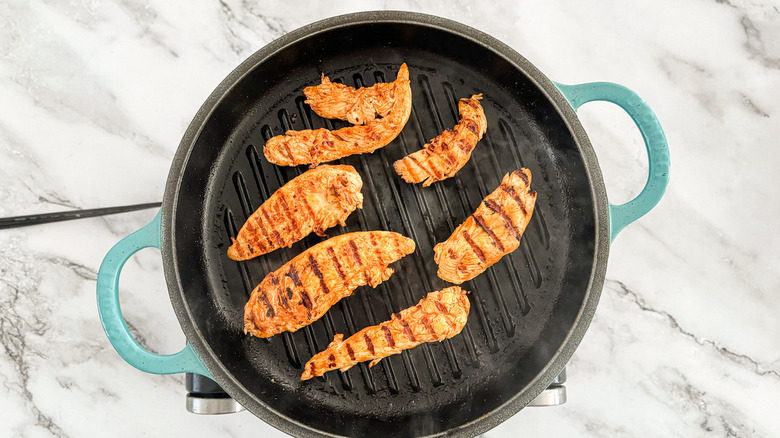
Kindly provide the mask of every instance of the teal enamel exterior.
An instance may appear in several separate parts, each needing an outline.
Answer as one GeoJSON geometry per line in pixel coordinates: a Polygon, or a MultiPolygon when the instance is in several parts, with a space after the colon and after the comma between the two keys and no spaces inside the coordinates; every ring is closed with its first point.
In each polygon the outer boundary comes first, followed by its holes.
{"type": "Polygon", "coordinates": [[[136,341],[130,332],[121,312],[119,300],[119,275],[126,261],[139,250],[150,247],[161,249],[160,212],[147,225],[118,242],[107,254],[100,267],[97,280],[97,294],[98,310],[103,328],[110,342],[123,359],[133,366],[143,371],[154,374],[169,374],[185,372],[197,373],[208,377],[212,377],[189,343],[179,352],[171,355],[162,355],[149,352],[136,341]]]}
{"type": "Polygon", "coordinates": [[[625,226],[638,219],[651,210],[661,199],[669,182],[670,168],[670,159],[667,140],[659,122],[651,108],[633,91],[623,86],[607,82],[596,82],[573,85],[555,84],[575,111],[583,104],[594,101],[606,101],[616,104],[628,113],[637,126],[644,140],[648,155],[649,172],[647,181],[640,194],[630,201],[619,205],[609,204],[610,220],[610,241],[614,240],[617,235],[625,226]]]}

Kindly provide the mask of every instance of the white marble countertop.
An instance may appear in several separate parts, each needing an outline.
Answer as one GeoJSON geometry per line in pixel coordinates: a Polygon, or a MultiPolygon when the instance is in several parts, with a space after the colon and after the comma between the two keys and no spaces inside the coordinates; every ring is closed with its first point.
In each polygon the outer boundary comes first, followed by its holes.
{"type": "MultiPolygon", "coordinates": [[[[552,79],[565,83],[612,80],[638,92],[656,112],[669,139],[673,177],[665,197],[651,213],[624,230],[611,248],[606,284],[594,321],[568,367],[569,403],[557,408],[526,408],[484,437],[537,436],[776,436],[780,428],[780,250],[778,182],[780,118],[780,11],[769,1],[582,1],[400,2],[287,2],[199,1],[186,3],[158,1],[9,1],[0,2],[0,217],[160,201],[173,154],[192,116],[217,84],[247,56],[288,31],[328,16],[369,9],[412,10],[440,15],[485,31],[516,49],[552,79]]],[[[95,283],[99,263],[113,243],[149,222],[155,211],[146,211],[0,232],[0,436],[48,437],[229,436],[285,436],[247,412],[226,416],[196,416],[185,412],[183,377],[148,375],[125,364],[107,341],[96,314],[95,283]]],[[[121,278],[124,315],[143,344],[163,354],[179,350],[185,341],[166,294],[159,252],[145,249],[129,262],[121,278]]],[[[611,203],[625,202],[641,190],[647,163],[640,136],[624,112],[605,102],[585,106],[579,114],[598,154],[611,203]]]]}

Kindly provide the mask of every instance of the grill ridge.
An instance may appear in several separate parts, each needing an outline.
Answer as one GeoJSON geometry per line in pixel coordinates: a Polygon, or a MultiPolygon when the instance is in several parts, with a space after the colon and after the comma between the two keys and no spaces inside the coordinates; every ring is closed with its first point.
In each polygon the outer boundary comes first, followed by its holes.
{"type": "MultiPolygon", "coordinates": [[[[227,208],[225,216],[225,221],[226,229],[228,230],[229,236],[235,236],[238,230],[235,221],[234,217],[231,210],[227,208]]],[[[248,300],[251,289],[251,283],[248,271],[245,265],[241,265],[239,271],[241,274],[242,281],[245,287],[245,295],[248,300]]]]}
{"type": "MultiPolygon", "coordinates": [[[[433,357],[431,353],[429,344],[425,344],[420,347],[434,384],[435,385],[441,384],[441,377],[433,357]]],[[[413,389],[417,391],[421,389],[419,381],[419,374],[411,358],[411,352],[406,351],[401,354],[408,357],[408,365],[407,369],[413,389]]],[[[391,182],[390,185],[394,201],[402,214],[406,212],[396,187],[391,182]]],[[[402,220],[405,235],[410,235],[415,242],[420,242],[414,231],[409,225],[408,217],[402,220]]],[[[409,294],[411,287],[407,277],[403,276],[406,279],[407,287],[402,289],[406,298],[406,304],[402,307],[408,307],[412,305],[416,302],[409,294]]],[[[376,191],[372,172],[364,172],[371,187],[370,191],[375,195],[376,191]]],[[[366,228],[367,220],[363,211],[361,209],[359,216],[363,228],[366,228]]],[[[363,168],[367,170],[367,165],[365,157],[362,153],[359,159],[363,162],[363,168]]],[[[324,120],[328,129],[332,129],[333,125],[331,120],[324,120]]],[[[390,300],[391,293],[385,286],[384,295],[390,300]]],[[[387,159],[382,156],[385,164],[382,168],[387,178],[386,168],[387,159]]],[[[379,217],[385,220],[384,224],[387,225],[386,216],[382,216],[387,213],[382,211],[379,217]]],[[[343,83],[343,78],[338,77],[334,82],[343,83]]],[[[418,273],[423,274],[419,270],[419,260],[415,260],[418,269],[418,273]]],[[[383,148],[376,153],[382,154],[383,148]]],[[[377,205],[379,205],[378,199],[376,199],[377,205]]],[[[407,359],[403,362],[407,365],[407,359]]],[[[395,280],[392,276],[390,280],[395,280]]],[[[384,228],[389,229],[389,226],[384,228]]]]}
{"type": "MultiPolygon", "coordinates": [[[[354,317],[351,305],[353,301],[347,300],[341,300],[340,304],[345,323],[350,333],[356,332],[356,326],[354,322],[354,317]]],[[[366,363],[361,363],[357,365],[361,371],[366,389],[370,393],[374,393],[378,390],[371,370],[366,363]]],[[[303,97],[296,99],[296,105],[302,116],[305,129],[312,129],[313,124],[312,113],[305,106],[303,97]]],[[[388,380],[388,384],[391,390],[398,391],[398,385],[392,365],[387,361],[383,361],[382,365],[388,380]]],[[[376,321],[373,309],[367,303],[367,295],[361,294],[362,299],[370,324],[374,325],[376,321]]],[[[347,225],[342,232],[347,233],[353,231],[347,225]]],[[[328,129],[333,129],[332,125],[328,124],[328,129]]],[[[345,372],[340,374],[348,376],[350,374],[345,372]]]]}
{"type": "MultiPolygon", "coordinates": [[[[419,391],[421,387],[418,373],[411,360],[409,351],[403,351],[401,355],[410,380],[410,384],[415,391],[419,391]]],[[[392,303],[392,294],[385,282],[379,285],[382,289],[384,301],[389,314],[398,311],[392,303]]],[[[390,229],[384,210],[378,216],[382,228],[386,230],[390,229]]],[[[367,163],[364,157],[360,158],[363,174],[370,175],[367,163]]],[[[375,190],[371,189],[371,200],[376,205],[381,205],[375,190]]],[[[365,223],[365,213],[361,210],[360,214],[361,222],[365,223]]],[[[408,279],[407,281],[407,287],[409,287],[408,279]]],[[[390,280],[395,279],[392,276],[390,280]]]]}
{"type": "MultiPolygon", "coordinates": [[[[432,222],[431,209],[421,191],[418,187],[412,186],[411,190],[414,195],[416,203],[420,209],[426,229],[429,240],[432,248],[436,243],[434,227],[432,222]]],[[[451,338],[442,342],[454,376],[458,378],[462,375],[462,371],[453,347],[451,338]]],[[[426,290],[431,291],[433,288],[424,272],[424,268],[418,266],[418,270],[424,283],[426,290]]],[[[409,154],[409,149],[407,136],[402,132],[399,136],[404,154],[409,154]]],[[[390,183],[398,184],[397,178],[393,173],[386,171],[387,177],[390,183]]],[[[467,348],[472,358],[476,363],[475,347],[467,345],[467,348]]],[[[382,158],[385,163],[387,168],[392,168],[386,156],[382,155],[382,158]]],[[[473,345],[473,338],[470,334],[470,329],[466,328],[469,332],[468,338],[473,345]]],[[[412,114],[412,118],[417,119],[413,109],[412,114]]],[[[446,216],[448,223],[452,222],[450,217],[446,216]]],[[[439,195],[439,202],[442,202],[443,197],[439,195]]],[[[432,253],[428,259],[432,260],[432,253]]],[[[381,150],[379,154],[385,154],[381,150]]],[[[381,77],[381,73],[376,76],[381,77]]],[[[383,210],[382,214],[387,214],[383,210]]]]}
{"type": "MultiPolygon", "coordinates": [[[[402,214],[403,222],[404,231],[412,235],[416,243],[420,241],[414,232],[410,219],[401,199],[397,186],[398,182],[393,173],[389,169],[393,169],[385,152],[384,148],[377,151],[383,163],[382,172],[391,188],[394,199],[400,210],[402,207],[406,214],[402,214]]],[[[434,385],[440,385],[442,381],[441,373],[434,357],[432,353],[430,344],[425,344],[423,348],[428,366],[433,380],[434,385]]],[[[449,341],[444,341],[447,354],[454,375],[460,375],[461,371],[451,347],[449,341]]],[[[419,258],[415,258],[415,263],[418,273],[423,281],[425,292],[431,292],[431,285],[419,258]]],[[[417,301],[409,293],[411,290],[411,286],[408,281],[408,277],[403,277],[407,279],[407,288],[403,289],[406,291],[408,307],[414,305],[417,301]]],[[[386,229],[388,224],[387,212],[383,209],[378,209],[380,213],[379,216],[382,226],[386,229]]],[[[360,87],[365,86],[361,76],[356,76],[355,86],[360,87]]],[[[371,172],[367,172],[368,177],[372,185],[372,193],[377,193],[374,188],[373,175],[371,172]]],[[[367,168],[366,160],[365,156],[359,157],[363,163],[363,167],[367,168]]],[[[380,80],[384,80],[384,76],[381,74],[376,75],[380,80]]],[[[433,235],[429,233],[431,239],[433,235]]]]}
{"type": "MultiPolygon", "coordinates": [[[[259,158],[254,146],[250,144],[246,150],[246,157],[255,178],[262,199],[261,203],[269,198],[271,192],[264,178],[260,178],[259,163],[259,158]]],[[[296,368],[300,368],[302,364],[299,353],[292,334],[289,331],[282,333],[282,340],[289,362],[296,368]]],[[[242,208],[250,212],[247,217],[254,211],[249,201],[248,193],[244,184],[243,196],[241,190],[237,190],[242,203],[242,208]]],[[[272,270],[267,259],[264,257],[260,258],[264,273],[271,272],[272,270]]],[[[267,139],[272,136],[270,128],[266,125],[261,128],[262,136],[267,139]]],[[[277,178],[279,186],[283,185],[284,181],[280,174],[277,171],[277,178]]],[[[240,263],[241,269],[247,270],[247,263],[240,263]]],[[[289,249],[285,248],[281,250],[288,256],[289,256],[289,249]]],[[[233,236],[236,231],[231,231],[233,236]]],[[[291,257],[284,257],[289,260],[291,257]]]]}
{"type": "MultiPolygon", "coordinates": [[[[327,312],[322,318],[324,322],[328,339],[325,340],[328,345],[335,335],[336,331],[334,321],[331,313],[327,312]]],[[[284,131],[291,130],[292,128],[292,121],[290,116],[286,109],[284,109],[279,112],[279,117],[284,131]]],[[[339,373],[343,388],[349,390],[352,388],[352,384],[351,379],[347,373],[339,373]]],[[[312,355],[320,351],[320,349],[317,345],[315,335],[313,329],[309,329],[306,333],[311,336],[315,350],[312,351],[312,355]]],[[[297,177],[302,174],[299,167],[295,167],[295,173],[297,177]]],[[[304,243],[305,250],[311,247],[308,243],[304,243]]]]}
{"type": "MultiPolygon", "coordinates": [[[[431,243],[431,248],[436,244],[435,229],[432,223],[432,218],[430,208],[427,202],[422,195],[422,190],[416,187],[412,191],[417,201],[418,205],[424,205],[427,212],[422,214],[431,243]]],[[[463,341],[473,363],[477,363],[476,348],[474,343],[474,339],[469,326],[463,327],[467,341],[463,341]]],[[[417,122],[417,131],[423,142],[417,141],[421,146],[426,143],[423,136],[418,117],[413,108],[411,118],[417,122]]],[[[411,153],[409,146],[409,141],[403,131],[400,136],[403,150],[405,155],[411,153]]],[[[437,184],[436,191],[439,204],[450,212],[440,187],[437,184]]],[[[463,373],[457,363],[457,357],[452,350],[451,339],[445,341],[454,359],[457,369],[457,373],[463,373]]],[[[444,216],[449,230],[454,229],[451,213],[444,216]]],[[[378,71],[375,76],[381,79],[383,75],[378,71]]]]}
{"type": "MultiPolygon", "coordinates": [[[[482,300],[478,298],[482,295],[475,281],[471,280],[465,282],[467,288],[475,294],[474,301],[476,307],[485,332],[488,348],[491,353],[498,351],[500,347],[492,326],[490,324],[482,300]]],[[[427,101],[437,129],[439,133],[443,131],[443,123],[440,118],[440,113],[434,105],[430,84],[426,75],[419,75],[419,80],[420,86],[427,101]]],[[[455,226],[451,219],[453,215],[449,205],[446,201],[440,185],[434,184],[436,193],[442,206],[446,211],[446,216],[448,219],[449,230],[454,230],[455,226]]],[[[454,180],[456,183],[456,189],[461,199],[461,207],[465,218],[470,214],[468,203],[463,200],[464,192],[460,179],[456,177],[454,180]]],[[[427,138],[422,131],[422,126],[417,113],[413,111],[417,130],[423,144],[427,143],[427,138]]]]}
{"type": "MultiPolygon", "coordinates": [[[[545,249],[549,249],[550,241],[550,233],[545,221],[541,206],[537,204],[534,209],[534,213],[531,219],[532,226],[537,230],[534,234],[538,236],[545,249]]],[[[519,153],[519,145],[511,129],[502,117],[498,122],[499,129],[503,135],[505,140],[512,144],[510,150],[517,167],[525,167],[519,153]]]]}
{"type": "MultiPolygon", "coordinates": [[[[502,258],[499,263],[504,265],[509,264],[510,279],[512,283],[512,288],[521,311],[521,315],[527,314],[529,310],[528,300],[523,290],[514,261],[514,257],[508,256],[502,258]]],[[[483,138],[493,166],[495,170],[495,174],[500,176],[501,169],[498,163],[490,133],[486,132],[483,138]]],[[[450,84],[444,83],[442,86],[445,95],[451,109],[456,113],[459,98],[455,94],[450,84]]],[[[483,178],[481,172],[474,172],[476,177],[482,198],[486,196],[491,192],[483,178]]],[[[502,310],[509,314],[509,311],[503,294],[497,293],[497,299],[500,299],[502,310]]],[[[488,274],[495,291],[498,291],[497,282],[494,271],[489,270],[488,274]]],[[[510,337],[514,335],[515,326],[513,322],[511,326],[507,331],[510,337]]],[[[460,181],[460,176],[456,174],[456,178],[460,181]]]]}
{"type": "MultiPolygon", "coordinates": [[[[259,167],[259,158],[256,149],[251,143],[247,149],[246,155],[255,178],[256,184],[263,200],[267,200],[270,196],[270,192],[264,179],[260,178],[259,167]]],[[[295,344],[291,333],[286,332],[282,334],[283,342],[288,359],[295,368],[300,368],[302,364],[298,350],[295,344]]],[[[268,261],[265,257],[261,257],[261,262],[264,272],[271,272],[272,270],[268,261]]],[[[241,266],[247,269],[245,264],[241,262],[241,266]]]]}

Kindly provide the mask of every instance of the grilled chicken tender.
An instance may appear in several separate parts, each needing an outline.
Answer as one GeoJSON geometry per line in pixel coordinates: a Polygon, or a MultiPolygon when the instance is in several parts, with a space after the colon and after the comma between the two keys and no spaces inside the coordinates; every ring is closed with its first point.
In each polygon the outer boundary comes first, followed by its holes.
{"type": "Polygon", "coordinates": [[[395,162],[393,166],[396,172],[408,183],[416,183],[423,182],[423,187],[429,186],[433,183],[454,176],[468,161],[475,146],[481,139],[487,128],[487,123],[483,108],[478,101],[482,98],[482,94],[477,94],[467,98],[460,99],[458,106],[460,117],[459,123],[451,130],[446,130],[440,135],[433,139],[421,149],[395,162]]]}
{"type": "Polygon", "coordinates": [[[430,293],[415,306],[406,309],[392,315],[391,320],[362,329],[343,342],[343,334],[336,334],[334,339],[325,350],[316,354],[305,365],[301,380],[306,380],[337,368],[343,372],[359,362],[371,360],[370,366],[376,365],[382,358],[396,354],[426,342],[441,341],[452,337],[460,333],[467,321],[470,305],[466,291],[456,285],[442,290],[430,293]]]}
{"type": "Polygon", "coordinates": [[[306,172],[291,180],[271,195],[247,220],[227,251],[228,257],[236,261],[247,260],[283,247],[289,247],[313,231],[323,237],[325,230],[338,224],[344,225],[345,219],[357,208],[362,208],[362,180],[355,169],[348,165],[323,165],[306,172]]]}
{"type": "Polygon", "coordinates": [[[535,191],[530,190],[531,172],[525,167],[505,175],[499,187],[487,196],[473,214],[457,227],[447,241],[437,244],[434,248],[434,258],[439,268],[437,273],[439,277],[451,283],[460,284],[477,276],[504,256],[518,248],[521,237],[532,216],[537,195],[535,191]]]}
{"type": "Polygon", "coordinates": [[[305,164],[317,165],[319,163],[335,160],[352,154],[369,153],[387,145],[401,132],[411,113],[412,96],[407,65],[403,64],[398,73],[397,79],[393,82],[393,105],[389,113],[383,118],[375,119],[363,125],[352,126],[332,131],[322,128],[314,130],[288,131],[283,135],[275,136],[266,142],[263,152],[269,162],[282,166],[293,166],[305,164]]]}
{"type": "Polygon", "coordinates": [[[305,87],[303,91],[307,99],[305,103],[309,105],[315,113],[324,118],[345,120],[354,125],[361,125],[371,121],[377,117],[385,117],[392,109],[395,98],[395,83],[378,83],[370,87],[365,87],[356,89],[343,84],[331,82],[323,72],[320,85],[305,87]]]}
{"type": "Polygon", "coordinates": [[[414,241],[394,232],[380,231],[350,233],[334,237],[316,245],[303,252],[275,271],[269,273],[253,291],[245,308],[244,320],[246,333],[263,338],[287,331],[293,332],[321,318],[329,308],[341,299],[350,295],[357,287],[368,284],[373,288],[390,277],[394,270],[387,265],[413,252],[415,248],[414,241]]]}

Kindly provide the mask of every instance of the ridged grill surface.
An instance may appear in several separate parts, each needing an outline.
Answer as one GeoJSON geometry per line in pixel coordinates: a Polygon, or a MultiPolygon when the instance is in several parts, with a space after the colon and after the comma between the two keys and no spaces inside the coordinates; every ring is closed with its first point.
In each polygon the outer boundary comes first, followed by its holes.
{"type": "MultiPolygon", "coordinates": [[[[470,166],[481,163],[481,170],[470,173],[476,178],[466,183],[463,171],[447,182],[454,186],[457,196],[448,199],[441,182],[427,188],[405,184],[394,172],[388,152],[383,148],[372,155],[353,156],[340,161],[355,166],[363,180],[364,208],[354,212],[347,225],[328,230],[327,236],[363,230],[392,230],[414,239],[419,249],[410,257],[411,271],[395,265],[396,274],[373,292],[367,286],[336,305],[338,311],[329,312],[319,321],[302,329],[302,334],[284,333],[265,342],[254,338],[250,342],[282,343],[291,368],[301,372],[303,362],[326,347],[336,333],[352,334],[363,327],[355,324],[355,313],[365,313],[368,324],[373,325],[387,319],[388,314],[413,305],[428,292],[441,288],[443,284],[435,275],[432,246],[446,238],[442,230],[452,230],[475,210],[480,200],[498,186],[494,181],[486,182],[485,172],[499,178],[508,171],[525,166],[514,133],[505,120],[499,119],[490,124],[500,128],[489,130],[478,145],[470,166]],[[496,134],[509,144],[513,159],[510,165],[501,166],[494,151],[493,138],[496,134]],[[369,297],[379,294],[382,306],[376,310],[369,297]],[[383,197],[389,191],[389,200],[383,197]]],[[[549,234],[544,221],[544,206],[538,205],[518,250],[476,279],[464,283],[462,287],[472,292],[473,313],[461,336],[441,342],[443,349],[427,344],[401,354],[401,361],[383,360],[380,367],[370,368],[364,362],[354,371],[329,373],[319,379],[329,382],[327,387],[372,394],[384,386],[392,392],[421,390],[425,386],[443,385],[445,377],[456,380],[462,376],[462,366],[479,367],[477,351],[497,352],[502,346],[495,331],[509,338],[514,336],[518,319],[527,314],[530,308],[525,292],[526,288],[541,288],[543,281],[537,260],[549,246],[549,234]],[[498,281],[496,269],[508,272],[508,282],[498,281]],[[537,240],[536,253],[531,249],[528,240],[537,240]],[[492,300],[495,310],[488,310],[487,299],[492,300]]],[[[262,153],[262,145],[274,135],[270,124],[262,124],[257,131],[261,137],[247,144],[243,158],[252,172],[248,175],[239,169],[234,172],[232,179],[238,205],[224,205],[224,240],[228,243],[251,213],[280,186],[306,170],[302,166],[287,169],[268,163],[262,153]]],[[[458,96],[449,82],[432,83],[424,73],[413,76],[416,99],[410,119],[400,136],[391,146],[406,155],[416,150],[444,129],[452,128],[459,118],[457,108],[458,96]],[[423,124],[436,126],[435,132],[424,132],[423,124]],[[438,99],[434,95],[434,86],[441,90],[438,99]]],[[[279,250],[275,257],[261,256],[252,263],[235,263],[239,269],[246,299],[264,275],[318,241],[309,237],[296,247],[279,250]]],[[[325,128],[336,129],[345,126],[345,122],[323,119],[313,113],[300,96],[295,98],[293,112],[285,108],[276,112],[280,130],[325,128]]],[[[357,87],[368,86],[362,74],[356,72],[346,81],[342,75],[331,80],[357,87]]],[[[376,70],[370,77],[370,83],[387,81],[383,70],[376,70]]]]}
{"type": "MultiPolygon", "coordinates": [[[[293,421],[321,431],[349,435],[417,435],[446,430],[477,419],[511,400],[542,372],[565,339],[581,306],[592,267],[593,227],[592,201],[581,157],[559,114],[526,76],[501,67],[498,57],[481,64],[481,57],[469,61],[441,55],[437,41],[430,40],[428,49],[384,48],[381,33],[369,37],[370,52],[346,47],[347,55],[320,56],[317,47],[297,49],[296,56],[313,52],[311,64],[284,71],[259,71],[248,76],[203,129],[194,148],[201,150],[198,163],[188,163],[177,198],[175,253],[200,255],[178,263],[181,288],[197,331],[227,377],[258,404],[293,421]],[[303,87],[317,83],[323,71],[333,80],[358,87],[394,80],[401,62],[409,64],[413,107],[408,123],[395,141],[371,154],[353,155],[332,163],[353,165],[363,179],[364,206],[351,214],[344,225],[328,229],[326,238],[354,231],[384,230],[397,232],[416,241],[416,251],[391,265],[396,273],[376,288],[361,287],[332,307],[321,319],[296,332],[260,339],[243,334],[243,308],[253,288],[269,273],[324,239],[313,234],[291,246],[242,263],[228,259],[225,252],[245,220],[277,189],[306,170],[306,166],[282,167],[268,163],[262,152],[265,141],[290,129],[342,128],[348,122],[319,118],[304,102],[303,87]],[[470,291],[471,313],[462,334],[440,343],[426,344],[385,359],[372,368],[363,362],[344,373],[334,372],[300,383],[304,363],[341,333],[347,337],[364,327],[388,320],[392,314],[415,304],[429,292],[451,285],[437,277],[433,249],[477,208],[484,197],[498,187],[503,175],[521,167],[530,168],[538,197],[534,213],[518,249],[461,287],[470,291]],[[393,170],[391,163],[421,148],[424,144],[458,122],[457,100],[481,92],[489,128],[458,175],[425,188],[404,182],[393,170]],[[186,216],[185,203],[203,203],[199,219],[186,216]]],[[[360,44],[337,34],[331,37],[345,44],[360,44]]]]}

